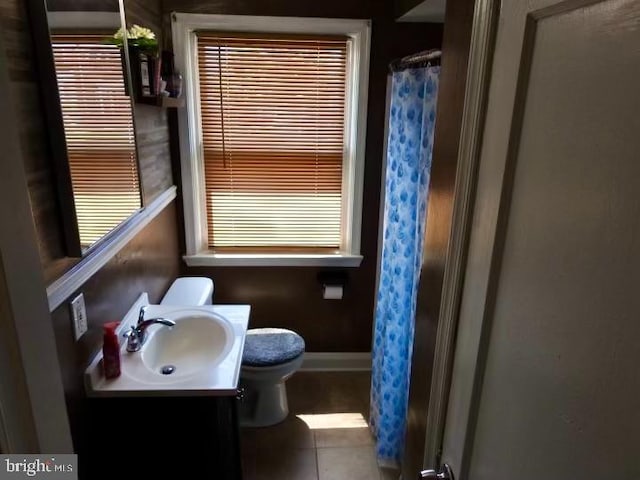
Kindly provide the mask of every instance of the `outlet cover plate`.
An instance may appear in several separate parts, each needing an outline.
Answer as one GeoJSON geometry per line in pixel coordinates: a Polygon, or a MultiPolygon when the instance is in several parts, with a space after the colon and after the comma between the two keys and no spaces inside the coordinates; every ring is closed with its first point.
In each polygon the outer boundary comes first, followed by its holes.
{"type": "Polygon", "coordinates": [[[88,326],[84,297],[82,293],[81,293],[73,299],[70,304],[74,333],[76,342],[87,330],[88,326]]]}

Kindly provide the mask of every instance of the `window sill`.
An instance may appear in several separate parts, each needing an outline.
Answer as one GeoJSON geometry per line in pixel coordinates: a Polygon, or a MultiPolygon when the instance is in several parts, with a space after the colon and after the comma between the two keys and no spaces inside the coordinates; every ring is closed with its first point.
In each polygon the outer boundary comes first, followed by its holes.
{"type": "Polygon", "coordinates": [[[210,266],[272,267],[359,267],[363,258],[361,255],[344,254],[225,254],[208,252],[194,255],[188,255],[182,256],[185,262],[189,267],[210,266]]]}

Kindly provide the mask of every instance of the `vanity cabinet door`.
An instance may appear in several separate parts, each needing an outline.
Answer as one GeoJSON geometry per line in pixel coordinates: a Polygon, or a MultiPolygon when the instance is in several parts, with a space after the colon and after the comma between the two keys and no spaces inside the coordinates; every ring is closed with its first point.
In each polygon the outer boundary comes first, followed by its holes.
{"type": "Polygon", "coordinates": [[[239,444],[239,429],[236,397],[203,397],[102,398],[88,400],[88,425],[87,439],[78,446],[81,479],[119,478],[124,474],[144,474],[144,478],[208,478],[218,480],[242,480],[239,444]]]}

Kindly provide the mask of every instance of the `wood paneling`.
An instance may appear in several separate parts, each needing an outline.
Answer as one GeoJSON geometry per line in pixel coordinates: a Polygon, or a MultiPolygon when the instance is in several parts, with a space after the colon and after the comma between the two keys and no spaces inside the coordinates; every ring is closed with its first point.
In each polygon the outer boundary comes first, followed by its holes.
{"type": "MultiPolygon", "coordinates": [[[[144,203],[147,204],[173,184],[169,143],[169,135],[167,115],[167,110],[134,102],[134,117],[138,152],[144,203]]],[[[125,0],[125,13],[128,26],[136,24],[149,28],[157,35],[159,45],[162,49],[163,41],[161,6],[160,0],[125,0]]]]}
{"type": "Polygon", "coordinates": [[[141,176],[144,204],[148,204],[158,195],[174,184],[171,168],[171,163],[169,143],[169,135],[166,109],[136,103],[134,107],[136,138],[141,176]]]}
{"type": "Polygon", "coordinates": [[[161,30],[162,16],[162,6],[160,0],[124,0],[125,10],[125,14],[128,26],[135,24],[151,29],[156,35],[159,41],[160,46],[162,46],[162,34],[161,30]]]}
{"type": "Polygon", "coordinates": [[[408,418],[403,474],[404,478],[414,478],[422,465],[432,370],[444,272],[452,218],[455,178],[464,99],[474,2],[467,0],[449,0],[447,5],[442,49],[443,53],[431,175],[423,264],[419,287],[412,363],[408,418]]]}
{"type": "Polygon", "coordinates": [[[328,0],[321,2],[312,2],[293,0],[274,0],[267,2],[260,0],[163,0],[163,12],[204,13],[246,15],[288,16],[342,18],[359,18],[386,17],[387,22],[392,20],[392,2],[385,0],[328,0]]]}
{"type": "Polygon", "coordinates": [[[40,90],[37,83],[38,77],[35,69],[33,44],[27,20],[26,3],[18,0],[1,0],[0,5],[0,25],[6,50],[10,82],[10,92],[4,92],[12,98],[16,121],[18,128],[32,206],[32,210],[38,234],[38,241],[42,262],[45,266],[57,259],[64,257],[60,212],[57,201],[48,140],[40,100],[40,90]]]}
{"type": "MultiPolygon", "coordinates": [[[[46,0],[48,11],[83,11],[87,12],[91,11],[106,12],[119,12],[119,7],[118,0],[46,0]]],[[[42,0],[43,4],[45,0],[42,0]]]]}
{"type": "Polygon", "coordinates": [[[442,25],[430,24],[397,24],[393,21],[394,13],[393,2],[362,0],[329,0],[318,2],[302,2],[294,0],[278,0],[266,2],[259,0],[165,0],[163,4],[165,13],[165,34],[170,24],[169,12],[232,14],[344,18],[372,18],[372,37],[365,170],[363,226],[361,251],[364,259],[360,268],[346,269],[349,277],[343,300],[322,300],[322,286],[316,278],[321,269],[296,267],[290,268],[256,267],[228,268],[183,268],[182,274],[210,276],[216,284],[215,301],[222,303],[248,303],[252,305],[251,327],[278,326],[290,328],[300,333],[305,339],[308,351],[370,351],[376,270],[379,208],[384,138],[385,101],[388,65],[391,60],[420,50],[441,46],[442,25]]]}

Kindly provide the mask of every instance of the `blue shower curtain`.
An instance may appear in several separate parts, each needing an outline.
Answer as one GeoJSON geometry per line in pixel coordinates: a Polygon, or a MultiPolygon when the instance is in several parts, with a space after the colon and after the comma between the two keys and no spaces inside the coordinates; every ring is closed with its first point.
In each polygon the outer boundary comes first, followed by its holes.
{"type": "Polygon", "coordinates": [[[382,255],[376,304],[374,337],[372,351],[371,427],[376,439],[376,451],[379,465],[398,466],[403,453],[418,281],[421,265],[434,131],[439,73],[439,66],[404,70],[393,74],[388,137],[382,255]]]}

